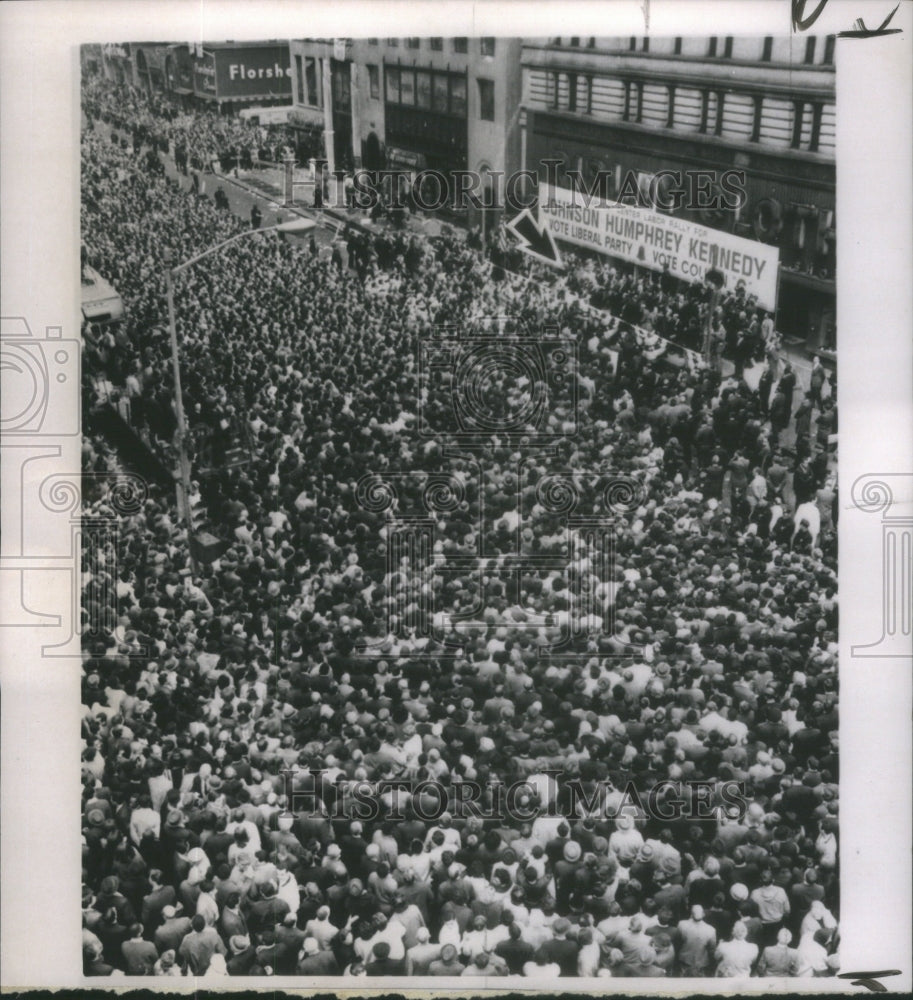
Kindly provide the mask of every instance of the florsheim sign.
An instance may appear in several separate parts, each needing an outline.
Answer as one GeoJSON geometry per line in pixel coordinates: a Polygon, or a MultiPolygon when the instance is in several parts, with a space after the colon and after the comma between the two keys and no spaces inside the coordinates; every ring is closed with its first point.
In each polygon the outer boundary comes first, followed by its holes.
{"type": "Polygon", "coordinates": [[[221,99],[233,99],[279,97],[291,97],[292,87],[289,49],[287,45],[275,45],[243,48],[220,49],[215,52],[217,96],[221,99]]]}

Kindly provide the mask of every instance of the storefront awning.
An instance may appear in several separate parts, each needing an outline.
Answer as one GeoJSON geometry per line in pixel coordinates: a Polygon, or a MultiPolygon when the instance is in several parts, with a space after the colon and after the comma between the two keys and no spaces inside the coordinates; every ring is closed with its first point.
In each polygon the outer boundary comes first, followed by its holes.
{"type": "Polygon", "coordinates": [[[324,127],[324,119],[323,112],[318,110],[313,110],[296,107],[290,109],[288,115],[288,123],[291,127],[301,129],[312,129],[316,126],[320,127],[324,127]]]}
{"type": "Polygon", "coordinates": [[[223,104],[253,105],[266,101],[275,101],[288,102],[288,95],[284,95],[274,92],[265,92],[267,93],[238,96],[217,96],[217,99],[223,104]]]}

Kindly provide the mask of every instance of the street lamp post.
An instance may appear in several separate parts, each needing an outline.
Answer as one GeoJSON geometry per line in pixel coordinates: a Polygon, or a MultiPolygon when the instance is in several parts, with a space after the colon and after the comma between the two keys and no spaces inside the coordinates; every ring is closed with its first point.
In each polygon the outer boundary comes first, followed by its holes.
{"type": "Polygon", "coordinates": [[[225,247],[251,235],[273,231],[298,232],[314,228],[316,224],[311,219],[300,218],[261,229],[245,230],[176,265],[172,265],[171,252],[166,250],[164,257],[166,268],[166,288],[170,345],[173,372],[175,408],[178,428],[177,435],[178,467],[176,477],[179,487],[179,511],[186,528],[191,567],[196,569],[192,537],[193,525],[190,505],[191,485],[191,466],[187,450],[187,428],[184,408],[174,300],[174,280],[178,275],[206,257],[219,251],[225,247]]]}

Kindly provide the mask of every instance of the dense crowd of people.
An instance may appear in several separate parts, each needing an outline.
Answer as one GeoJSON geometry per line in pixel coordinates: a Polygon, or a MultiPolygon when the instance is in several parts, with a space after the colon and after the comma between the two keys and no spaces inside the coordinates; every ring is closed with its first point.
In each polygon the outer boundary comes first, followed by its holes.
{"type": "MultiPolygon", "coordinates": [[[[217,559],[194,561],[172,490],[154,485],[121,520],[116,557],[87,553],[83,577],[84,616],[98,622],[98,604],[115,595],[111,631],[86,637],[83,670],[83,954],[86,975],[227,976],[807,977],[836,975],[839,948],[836,495],[827,449],[837,405],[817,381],[802,401],[753,304],[727,296],[714,323],[769,357],[758,389],[711,366],[677,366],[645,349],[632,328],[700,321],[700,303],[652,278],[583,263],[567,278],[533,267],[515,276],[456,236],[352,235],[347,262],[270,232],[241,241],[176,279],[175,302],[187,420],[213,432],[242,424],[253,443],[249,463],[194,478],[194,489],[224,547],[217,559]],[[435,398],[418,362],[419,344],[446,327],[469,339],[490,334],[492,316],[508,331],[553,329],[576,344],[578,393],[551,396],[526,432],[574,430],[550,449],[527,446],[495,428],[474,453],[444,448],[457,419],[455,396],[435,398]],[[635,501],[616,518],[615,562],[602,579],[588,562],[529,569],[513,558],[518,523],[526,550],[556,561],[579,546],[575,527],[544,504],[536,485],[559,473],[580,479],[583,512],[608,513],[599,491],[618,474],[634,484],[635,501]],[[391,512],[364,500],[364,474],[401,479],[404,507],[443,478],[456,500],[436,510],[434,559],[390,564],[391,512]],[[419,433],[428,418],[439,436],[419,433]]],[[[148,169],[145,156],[88,127],[82,137],[84,255],[124,296],[124,324],[85,330],[85,405],[90,414],[114,395],[126,420],[152,444],[169,446],[176,430],[163,287],[164,254],[179,262],[245,229],[245,223],[148,169]]],[[[485,404],[493,421],[513,415],[527,388],[509,363],[489,370],[485,404]]],[[[93,433],[84,439],[84,469],[115,478],[130,458],[93,433]]],[[[85,495],[86,513],[111,514],[110,496],[102,489],[85,495]]],[[[87,96],[89,112],[108,99],[100,85],[87,96]]]]}
{"type": "Polygon", "coordinates": [[[82,104],[89,128],[98,120],[111,125],[117,135],[137,149],[147,144],[164,152],[171,150],[179,169],[210,170],[216,162],[224,172],[237,167],[250,169],[259,161],[278,162],[285,147],[306,146],[298,150],[299,159],[322,155],[322,137],[312,130],[308,135],[294,134],[286,125],[271,123],[262,124],[212,111],[195,110],[191,113],[179,110],[160,94],[149,94],[129,86],[115,86],[100,76],[87,76],[84,82],[82,104]]]}

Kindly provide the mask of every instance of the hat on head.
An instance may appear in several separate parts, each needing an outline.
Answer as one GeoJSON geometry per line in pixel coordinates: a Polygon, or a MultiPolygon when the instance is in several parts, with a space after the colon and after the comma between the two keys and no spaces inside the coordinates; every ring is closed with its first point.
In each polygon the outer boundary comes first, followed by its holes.
{"type": "Polygon", "coordinates": [[[749,891],[746,885],[740,883],[736,883],[731,886],[730,893],[732,899],[738,902],[744,901],[749,898],[749,891]]]}
{"type": "Polygon", "coordinates": [[[233,954],[237,955],[242,953],[250,947],[250,940],[248,936],[238,934],[240,935],[233,935],[229,941],[229,946],[233,954]]]}
{"type": "Polygon", "coordinates": [[[575,841],[568,841],[564,844],[563,851],[564,859],[569,862],[574,862],[580,859],[582,852],[580,844],[575,841]]]}

